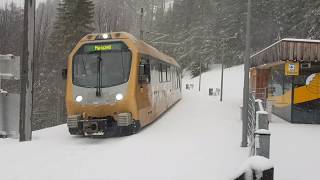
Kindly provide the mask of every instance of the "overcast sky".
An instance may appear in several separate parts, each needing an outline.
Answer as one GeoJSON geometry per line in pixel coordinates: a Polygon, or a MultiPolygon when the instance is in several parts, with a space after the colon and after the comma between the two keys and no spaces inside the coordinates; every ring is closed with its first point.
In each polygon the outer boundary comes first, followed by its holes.
{"type": "MultiPolygon", "coordinates": [[[[24,5],[24,1],[26,0],[0,0],[0,8],[5,6],[5,4],[8,4],[12,2],[16,3],[18,6],[23,7],[24,5]]],[[[173,0],[166,0],[166,8],[170,8],[168,7],[172,6],[173,0]]],[[[39,4],[40,2],[44,2],[48,0],[36,0],[37,4],[39,4]]]]}
{"type": "MultiPolygon", "coordinates": [[[[12,2],[16,3],[17,5],[23,7],[24,5],[24,0],[0,0],[0,7],[4,7],[5,4],[8,4],[12,2]]],[[[36,0],[37,4],[39,4],[40,2],[44,2],[48,0],[36,0]]]]}

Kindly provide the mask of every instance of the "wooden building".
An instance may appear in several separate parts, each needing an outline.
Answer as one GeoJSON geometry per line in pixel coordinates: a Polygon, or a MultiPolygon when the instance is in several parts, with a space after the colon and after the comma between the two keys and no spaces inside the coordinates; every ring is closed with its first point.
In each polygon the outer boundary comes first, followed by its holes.
{"type": "Polygon", "coordinates": [[[297,123],[313,123],[320,124],[320,40],[292,39],[282,39],[250,57],[250,84],[251,90],[256,92],[256,97],[272,102],[273,106],[273,113],[290,122],[297,123]]]}

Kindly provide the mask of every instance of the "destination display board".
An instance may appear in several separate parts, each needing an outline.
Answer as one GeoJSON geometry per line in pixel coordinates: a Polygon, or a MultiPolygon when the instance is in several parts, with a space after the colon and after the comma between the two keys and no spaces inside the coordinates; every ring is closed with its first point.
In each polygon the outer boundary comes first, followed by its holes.
{"type": "Polygon", "coordinates": [[[88,53],[104,51],[108,51],[121,50],[123,45],[123,43],[114,43],[110,44],[90,44],[84,45],[84,52],[88,53]]]}

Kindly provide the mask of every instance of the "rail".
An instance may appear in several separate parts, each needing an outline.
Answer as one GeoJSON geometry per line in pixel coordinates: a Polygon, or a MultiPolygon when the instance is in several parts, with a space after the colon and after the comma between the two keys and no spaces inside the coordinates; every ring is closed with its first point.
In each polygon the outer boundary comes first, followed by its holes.
{"type": "Polygon", "coordinates": [[[254,135],[255,129],[256,123],[255,125],[256,113],[255,99],[254,95],[251,93],[250,92],[248,107],[248,142],[250,147],[254,141],[254,135]]]}
{"type": "MultiPolygon", "coordinates": [[[[249,155],[249,159],[244,163],[244,167],[240,168],[240,173],[238,173],[234,180],[243,180],[247,177],[252,177],[248,179],[258,179],[273,180],[274,168],[269,159],[270,155],[270,138],[271,134],[269,130],[269,117],[268,112],[265,111],[267,97],[264,101],[261,99],[257,99],[257,92],[250,92],[249,98],[248,111],[248,125],[247,123],[248,129],[247,137],[250,151],[249,155]],[[261,166],[257,167],[255,165],[263,163],[264,169],[260,169],[261,166]]],[[[268,91],[264,90],[265,94],[268,91]]]]}
{"type": "Polygon", "coordinates": [[[262,156],[269,158],[270,140],[270,136],[271,134],[269,130],[269,123],[268,112],[265,111],[264,101],[260,99],[255,99],[255,96],[253,91],[251,94],[250,92],[248,111],[249,111],[248,116],[248,136],[250,151],[250,155],[253,156],[257,155],[262,156]]]}
{"type": "Polygon", "coordinates": [[[250,94],[256,99],[258,99],[262,100],[262,103],[263,107],[266,107],[266,103],[268,99],[268,95],[269,89],[267,88],[254,88],[256,89],[252,89],[250,94]]]}

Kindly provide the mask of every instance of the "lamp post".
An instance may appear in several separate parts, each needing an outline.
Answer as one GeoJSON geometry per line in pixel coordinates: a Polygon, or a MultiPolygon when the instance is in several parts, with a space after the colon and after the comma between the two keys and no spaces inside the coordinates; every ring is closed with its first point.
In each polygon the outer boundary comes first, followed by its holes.
{"type": "Polygon", "coordinates": [[[201,90],[201,80],[202,76],[201,78],[202,74],[202,67],[201,56],[199,56],[199,61],[200,69],[199,82],[199,93],[201,90]]]}
{"type": "Polygon", "coordinates": [[[224,63],[225,47],[225,42],[223,38],[222,43],[223,47],[221,61],[221,79],[220,94],[220,102],[222,102],[223,96],[223,88],[224,72],[224,63]]]}
{"type": "Polygon", "coordinates": [[[249,91],[249,71],[250,51],[250,38],[251,14],[251,0],[248,0],[248,4],[247,9],[248,13],[247,14],[246,33],[246,44],[245,53],[244,72],[244,81],[243,96],[243,100],[242,119],[243,122],[242,127],[242,138],[241,147],[247,147],[248,145],[247,139],[248,129],[248,111],[249,91]]]}
{"type": "Polygon", "coordinates": [[[237,38],[237,33],[236,35],[231,37],[225,38],[220,38],[222,42],[222,47],[223,45],[222,49],[221,64],[221,79],[220,94],[220,100],[222,103],[223,98],[223,94],[224,78],[224,61],[226,44],[225,41],[231,39],[233,39],[237,38]]]}

